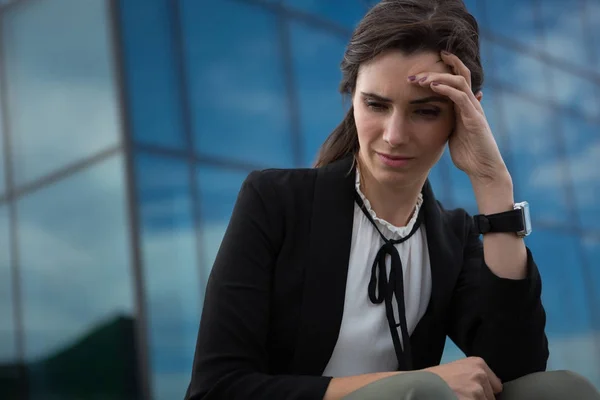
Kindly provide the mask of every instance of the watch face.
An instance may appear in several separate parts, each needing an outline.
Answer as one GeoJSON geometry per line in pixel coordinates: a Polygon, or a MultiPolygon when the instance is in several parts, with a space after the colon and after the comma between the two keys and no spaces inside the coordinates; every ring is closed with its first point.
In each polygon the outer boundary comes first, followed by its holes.
{"type": "Polygon", "coordinates": [[[529,205],[527,201],[515,204],[515,209],[521,209],[523,214],[524,230],[520,232],[519,231],[520,236],[525,236],[529,235],[532,231],[532,226],[530,216],[530,214],[529,205]]]}

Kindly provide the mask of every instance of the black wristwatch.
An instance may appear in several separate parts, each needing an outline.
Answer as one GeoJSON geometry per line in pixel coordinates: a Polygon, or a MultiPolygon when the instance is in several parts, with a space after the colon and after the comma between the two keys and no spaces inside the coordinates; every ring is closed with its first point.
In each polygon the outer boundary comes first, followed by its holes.
{"type": "Polygon", "coordinates": [[[489,215],[478,214],[473,217],[476,231],[480,234],[484,234],[492,232],[514,232],[517,236],[522,237],[528,236],[532,231],[532,229],[528,202],[522,202],[514,205],[513,210],[489,215]]]}

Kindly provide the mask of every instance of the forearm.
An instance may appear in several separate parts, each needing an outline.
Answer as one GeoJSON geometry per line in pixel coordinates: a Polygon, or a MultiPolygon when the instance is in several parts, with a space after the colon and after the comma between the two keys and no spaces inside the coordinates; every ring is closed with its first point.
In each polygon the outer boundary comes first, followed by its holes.
{"type": "MultiPolygon", "coordinates": [[[[501,278],[514,279],[524,279],[527,273],[526,266],[527,259],[526,248],[523,239],[518,237],[515,233],[488,233],[483,236],[484,257],[485,262],[492,272],[501,278]]],[[[492,214],[512,210],[514,203],[513,186],[511,178],[508,172],[502,172],[498,177],[484,182],[471,179],[479,211],[482,214],[492,214]]]]}
{"type": "Polygon", "coordinates": [[[386,372],[366,374],[354,376],[335,378],[331,380],[324,397],[323,400],[340,400],[345,396],[365,386],[378,380],[402,373],[402,371],[397,371],[393,372],[386,372]]]}

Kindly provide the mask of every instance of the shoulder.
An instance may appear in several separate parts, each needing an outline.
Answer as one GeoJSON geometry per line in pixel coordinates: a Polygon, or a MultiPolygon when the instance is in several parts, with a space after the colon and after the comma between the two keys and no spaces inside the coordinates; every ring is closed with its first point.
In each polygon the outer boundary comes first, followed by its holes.
{"type": "Polygon", "coordinates": [[[328,191],[334,191],[345,187],[348,181],[353,188],[353,157],[345,157],[327,165],[316,168],[272,168],[252,171],[249,175],[244,183],[245,186],[250,186],[261,192],[273,191],[284,194],[314,193],[316,185],[328,191]]]}
{"type": "Polygon", "coordinates": [[[315,183],[317,174],[317,170],[312,168],[292,168],[282,169],[271,168],[269,169],[257,170],[251,171],[242,184],[239,197],[250,197],[256,201],[262,203],[265,210],[268,214],[292,213],[292,211],[301,212],[308,204],[312,204],[315,183]]]}
{"type": "Polygon", "coordinates": [[[264,189],[268,187],[279,189],[310,185],[314,180],[316,176],[317,170],[313,168],[268,168],[270,169],[255,170],[250,173],[246,179],[245,184],[251,185],[257,189],[264,189]]]}
{"type": "Polygon", "coordinates": [[[315,179],[317,174],[317,170],[313,168],[290,168],[284,169],[268,168],[270,169],[256,170],[252,171],[247,177],[242,185],[242,188],[251,188],[263,196],[267,196],[277,194],[293,193],[301,190],[305,190],[314,185],[315,179]]]}

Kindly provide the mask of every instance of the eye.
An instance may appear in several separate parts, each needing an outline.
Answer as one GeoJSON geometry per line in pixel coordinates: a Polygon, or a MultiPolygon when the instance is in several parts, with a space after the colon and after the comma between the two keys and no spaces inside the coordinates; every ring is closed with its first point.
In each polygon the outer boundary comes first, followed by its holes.
{"type": "Polygon", "coordinates": [[[387,109],[387,105],[386,104],[371,100],[367,99],[366,101],[365,99],[365,103],[368,108],[374,111],[384,111],[387,109]]]}
{"type": "Polygon", "coordinates": [[[430,108],[426,109],[419,109],[415,110],[415,113],[421,116],[431,119],[437,118],[440,114],[442,110],[435,108],[430,108]]]}

